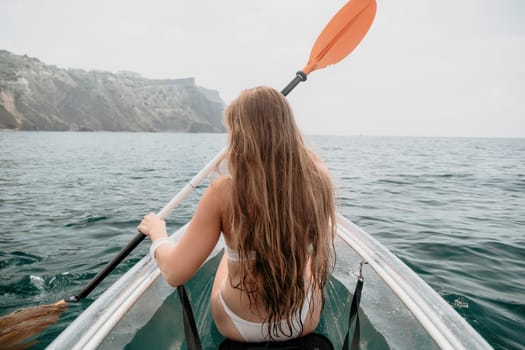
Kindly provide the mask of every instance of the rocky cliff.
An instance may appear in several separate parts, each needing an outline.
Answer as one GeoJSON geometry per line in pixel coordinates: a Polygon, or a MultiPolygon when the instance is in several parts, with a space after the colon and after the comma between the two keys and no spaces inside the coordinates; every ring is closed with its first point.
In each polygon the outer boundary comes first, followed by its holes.
{"type": "Polygon", "coordinates": [[[217,92],[197,86],[193,78],[168,80],[158,80],[146,79],[135,73],[126,72],[114,73],[99,71],[86,71],[78,69],[60,69],[55,66],[47,65],[35,58],[16,55],[4,50],[0,50],[0,129],[28,130],[85,131],[165,131],[188,132],[223,132],[222,115],[224,104],[217,92]]]}

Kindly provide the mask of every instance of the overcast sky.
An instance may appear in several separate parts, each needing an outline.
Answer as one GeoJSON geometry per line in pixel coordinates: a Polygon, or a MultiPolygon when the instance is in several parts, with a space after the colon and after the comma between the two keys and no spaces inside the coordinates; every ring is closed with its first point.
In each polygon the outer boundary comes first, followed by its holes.
{"type": "MultiPolygon", "coordinates": [[[[300,84],[289,96],[301,129],[310,134],[525,137],[525,0],[378,0],[377,15],[369,33],[351,55],[334,66],[311,73],[307,82],[300,84]]],[[[0,0],[0,48],[38,58],[43,62],[61,67],[105,70],[113,72],[121,70],[135,71],[148,78],[172,78],[195,77],[198,85],[217,90],[227,104],[243,89],[266,84],[281,90],[307,62],[312,45],[324,26],[346,1],[342,0],[200,0],[150,0],[146,1],[124,0],[0,0]]]]}

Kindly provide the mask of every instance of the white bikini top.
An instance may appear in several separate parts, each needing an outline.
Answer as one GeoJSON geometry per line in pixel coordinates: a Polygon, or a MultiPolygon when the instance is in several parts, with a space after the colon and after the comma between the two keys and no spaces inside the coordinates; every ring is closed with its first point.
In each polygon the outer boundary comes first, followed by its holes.
{"type": "MultiPolygon", "coordinates": [[[[240,259],[239,252],[229,247],[225,240],[225,250],[227,257],[228,255],[229,260],[238,262],[240,259]]],[[[251,251],[249,255],[248,260],[255,260],[256,256],[256,252],[255,251],[251,251]]],[[[312,245],[310,245],[308,251],[308,255],[311,255],[313,249],[312,245]]]]}
{"type": "MultiPolygon", "coordinates": [[[[227,257],[228,255],[229,260],[238,262],[240,259],[239,252],[229,247],[225,241],[225,250],[227,257]]],[[[255,260],[256,256],[256,252],[255,251],[251,251],[249,255],[248,260],[255,260]]]]}

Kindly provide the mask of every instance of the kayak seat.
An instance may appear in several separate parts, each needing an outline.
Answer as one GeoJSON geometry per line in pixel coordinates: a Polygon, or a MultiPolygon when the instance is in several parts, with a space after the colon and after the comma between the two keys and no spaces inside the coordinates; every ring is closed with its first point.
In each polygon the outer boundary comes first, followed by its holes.
{"type": "Polygon", "coordinates": [[[218,350],[258,350],[277,349],[300,350],[334,350],[333,346],[329,339],[322,335],[317,333],[312,333],[302,337],[280,342],[259,342],[255,343],[239,342],[228,339],[224,340],[219,346],[218,350]]]}

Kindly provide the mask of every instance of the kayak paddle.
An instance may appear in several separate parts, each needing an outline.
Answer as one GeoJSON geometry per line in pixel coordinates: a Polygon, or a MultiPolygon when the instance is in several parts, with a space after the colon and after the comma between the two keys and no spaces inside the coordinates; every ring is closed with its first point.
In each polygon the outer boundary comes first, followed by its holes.
{"type": "Polygon", "coordinates": [[[354,50],[368,32],[376,13],[376,4],[375,0],[351,0],[339,10],[325,27],[317,39],[311,51],[308,62],[302,70],[297,72],[295,78],[281,91],[285,96],[302,81],[306,81],[307,75],[313,71],[335,64],[344,58],[354,50]]]}

